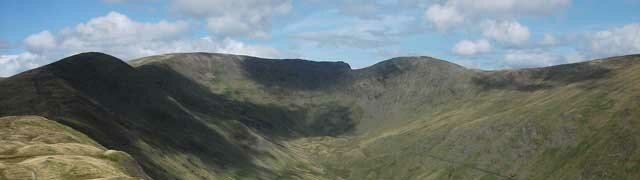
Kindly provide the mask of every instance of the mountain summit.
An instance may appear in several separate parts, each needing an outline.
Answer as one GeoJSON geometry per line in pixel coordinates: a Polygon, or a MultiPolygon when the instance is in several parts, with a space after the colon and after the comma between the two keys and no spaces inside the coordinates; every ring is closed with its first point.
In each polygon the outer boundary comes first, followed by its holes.
{"type": "Polygon", "coordinates": [[[101,146],[129,153],[150,177],[156,179],[639,179],[640,172],[640,55],[631,55],[542,68],[490,71],[474,70],[430,57],[406,57],[394,58],[363,69],[352,69],[345,62],[318,62],[295,59],[282,60],[212,53],[181,53],[146,57],[126,63],[112,56],[100,53],[82,53],[39,68],[0,80],[0,116],[40,115],[85,134],[101,146]]]}

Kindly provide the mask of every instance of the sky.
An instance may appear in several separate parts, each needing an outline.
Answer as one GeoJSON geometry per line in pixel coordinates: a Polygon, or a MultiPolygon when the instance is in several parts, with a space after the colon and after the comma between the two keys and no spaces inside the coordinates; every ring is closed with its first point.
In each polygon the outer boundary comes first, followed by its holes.
{"type": "Polygon", "coordinates": [[[295,58],[322,61],[343,61],[349,63],[353,69],[363,68],[384,60],[401,56],[428,56],[449,61],[471,68],[486,70],[539,67],[584,61],[599,58],[640,53],[640,0],[613,0],[609,1],[593,0],[495,0],[491,1],[467,0],[220,0],[1,0],[0,5],[0,76],[5,77],[44,65],[74,54],[91,51],[103,52],[127,60],[153,55],[180,52],[212,52],[247,55],[268,58],[295,58]]]}

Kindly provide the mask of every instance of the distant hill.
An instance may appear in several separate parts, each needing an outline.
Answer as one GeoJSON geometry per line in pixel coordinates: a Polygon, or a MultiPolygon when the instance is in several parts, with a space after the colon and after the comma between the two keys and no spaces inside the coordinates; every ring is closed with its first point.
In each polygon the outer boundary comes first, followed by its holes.
{"type": "Polygon", "coordinates": [[[318,62],[295,59],[280,60],[212,53],[187,53],[150,56],[126,63],[103,53],[83,53],[0,81],[0,116],[19,115],[40,115],[76,129],[108,148],[122,150],[132,155],[149,175],[155,179],[463,179],[640,179],[640,117],[640,56],[634,55],[609,58],[580,63],[529,69],[490,71],[468,69],[458,65],[429,57],[400,57],[381,62],[370,67],[354,70],[344,62],[318,62]]]}

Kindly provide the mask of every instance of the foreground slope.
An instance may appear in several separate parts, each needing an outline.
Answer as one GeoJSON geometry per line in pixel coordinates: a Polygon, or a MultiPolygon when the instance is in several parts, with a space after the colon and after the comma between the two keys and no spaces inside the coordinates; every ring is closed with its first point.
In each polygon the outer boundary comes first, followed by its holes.
{"type": "Polygon", "coordinates": [[[133,61],[129,65],[113,57],[98,53],[84,53],[0,81],[0,103],[0,115],[39,114],[79,130],[107,147],[126,151],[139,161],[147,174],[156,179],[468,179],[482,178],[491,179],[640,179],[640,126],[640,56],[625,56],[574,64],[532,69],[493,71],[473,70],[429,57],[405,57],[391,59],[363,69],[354,70],[343,62],[316,62],[296,59],[278,60],[221,54],[199,53],[172,54],[148,57],[133,61]]]}
{"type": "Polygon", "coordinates": [[[150,179],[131,156],[121,151],[109,150],[98,144],[83,134],[53,121],[37,116],[11,116],[0,118],[0,153],[0,179],[91,179],[96,178],[129,179],[150,179]]]}
{"type": "Polygon", "coordinates": [[[83,53],[3,80],[0,85],[0,115],[40,115],[77,129],[107,147],[122,150],[132,155],[153,179],[230,179],[248,176],[269,179],[294,175],[313,178],[313,166],[297,158],[279,145],[275,144],[256,133],[238,120],[261,125],[262,121],[239,112],[249,108],[281,115],[285,113],[283,110],[230,101],[211,94],[198,91],[198,86],[171,74],[165,74],[163,78],[181,83],[179,88],[187,88],[179,92],[164,88],[156,79],[152,79],[118,59],[102,53],[83,53]]]}

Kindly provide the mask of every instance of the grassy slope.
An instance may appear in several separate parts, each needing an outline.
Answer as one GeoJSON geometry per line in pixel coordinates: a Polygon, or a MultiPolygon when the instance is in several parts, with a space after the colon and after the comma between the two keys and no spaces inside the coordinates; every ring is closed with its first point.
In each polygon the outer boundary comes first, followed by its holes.
{"type": "Polygon", "coordinates": [[[200,53],[153,56],[132,62],[134,69],[111,57],[102,54],[88,53],[72,57],[55,64],[2,80],[0,84],[9,88],[0,89],[0,115],[39,114],[75,128],[108,147],[125,150],[137,159],[149,175],[157,179],[277,179],[441,179],[445,178],[462,179],[482,178],[491,179],[515,178],[520,179],[559,179],[638,178],[638,105],[639,60],[637,55],[545,68],[486,72],[466,69],[457,65],[427,57],[394,58],[364,69],[352,70],[342,62],[316,62],[300,60],[273,60],[242,56],[200,53]]]}
{"type": "MultiPolygon", "coordinates": [[[[341,143],[329,143],[318,151],[318,159],[327,158],[326,165],[335,169],[349,169],[334,172],[339,176],[354,179],[370,178],[377,179],[441,179],[445,178],[462,179],[480,178],[553,179],[637,179],[640,175],[639,153],[638,118],[640,114],[640,88],[637,84],[640,80],[638,56],[589,63],[594,66],[612,68],[605,76],[573,79],[569,81],[554,81],[553,77],[565,78],[571,74],[552,75],[553,68],[496,72],[487,73],[500,78],[514,76],[515,84],[546,85],[539,89],[533,90],[502,86],[484,87],[459,101],[453,101],[440,107],[436,112],[420,115],[409,125],[403,127],[351,138],[341,143]],[[539,71],[550,74],[539,79],[539,71]]],[[[341,142],[337,139],[302,139],[297,141],[300,147],[311,147],[328,142],[341,142]]],[[[564,72],[571,71],[576,65],[555,67],[564,72]]]]}
{"type": "MultiPolygon", "coordinates": [[[[636,179],[638,175],[637,126],[638,109],[636,89],[630,88],[635,83],[619,82],[610,86],[616,89],[594,91],[581,89],[575,86],[537,92],[532,94],[519,92],[484,92],[480,98],[456,105],[447,110],[417,120],[412,125],[374,135],[357,138],[344,145],[325,147],[332,150],[350,153],[328,153],[328,157],[339,155],[326,163],[339,169],[347,166],[352,172],[342,172],[342,176],[357,179],[364,177],[389,178],[426,178],[439,179],[453,176],[454,179],[488,176],[514,176],[518,179],[568,179],[591,178],[636,179]],[[623,90],[616,90],[621,86],[628,86],[623,90]],[[352,142],[359,142],[355,147],[352,142]],[[386,171],[379,171],[382,167],[386,171]]],[[[301,140],[301,146],[306,147],[320,142],[301,140]]]]}
{"type": "Polygon", "coordinates": [[[85,135],[70,128],[47,119],[36,116],[11,116],[0,118],[0,153],[0,179],[76,179],[109,178],[134,179],[149,178],[131,156],[121,151],[108,150],[85,135]]]}
{"type": "MultiPolygon", "coordinates": [[[[393,59],[361,70],[350,71],[338,77],[330,77],[321,88],[313,85],[314,75],[303,81],[294,71],[290,76],[280,76],[275,66],[264,74],[249,65],[254,58],[211,54],[175,54],[168,56],[151,57],[134,62],[134,66],[166,66],[207,87],[213,92],[236,100],[282,107],[303,109],[307,108],[324,109],[323,103],[348,106],[356,116],[350,119],[357,125],[351,130],[329,136],[294,138],[290,148],[307,153],[317,162],[322,162],[329,176],[353,179],[404,179],[481,178],[554,179],[599,178],[638,179],[638,144],[640,140],[637,134],[638,104],[638,56],[630,56],[545,68],[488,72],[469,70],[442,61],[421,57],[393,59]],[[200,66],[194,71],[193,64],[210,66],[200,66]]],[[[331,117],[320,122],[332,122],[331,117]]]]}
{"type": "MultiPolygon", "coordinates": [[[[119,60],[107,55],[98,53],[84,53],[64,59],[53,64],[17,75],[2,81],[0,92],[0,115],[21,115],[36,114],[52,119],[79,130],[107,147],[126,151],[136,158],[151,177],[158,179],[225,179],[245,177],[271,178],[293,174],[297,176],[314,177],[313,165],[300,160],[275,144],[248,128],[245,124],[270,127],[264,120],[241,114],[240,110],[250,109],[279,116],[287,113],[283,110],[226,100],[214,95],[199,90],[199,86],[167,72],[162,77],[169,83],[177,82],[178,89],[163,86],[162,83],[148,77],[119,60]]],[[[265,132],[276,134],[285,134],[284,130],[276,128],[265,128],[265,132]]]]}

